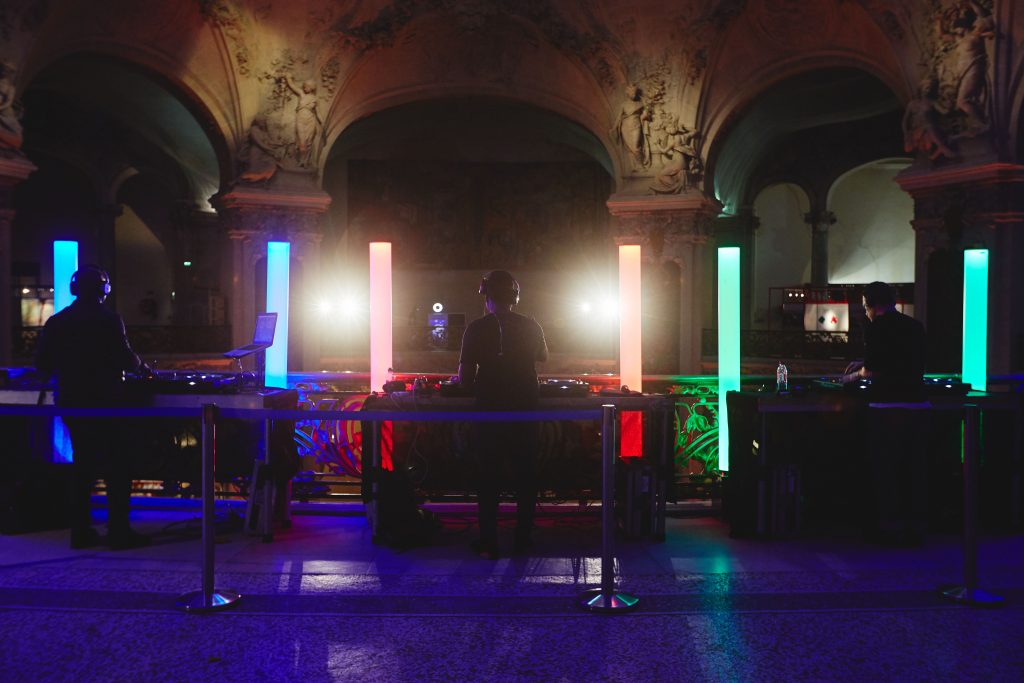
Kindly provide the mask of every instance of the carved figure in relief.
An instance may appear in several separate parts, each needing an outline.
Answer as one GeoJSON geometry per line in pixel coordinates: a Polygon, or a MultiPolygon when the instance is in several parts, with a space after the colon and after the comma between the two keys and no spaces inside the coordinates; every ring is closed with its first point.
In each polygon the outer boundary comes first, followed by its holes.
{"type": "Polygon", "coordinates": [[[275,143],[268,129],[268,123],[265,115],[260,114],[253,121],[246,141],[243,145],[239,156],[244,170],[239,174],[238,179],[245,182],[254,183],[261,182],[268,183],[279,168],[280,144],[275,143]]]}
{"type": "Polygon", "coordinates": [[[658,151],[667,162],[658,173],[651,188],[656,194],[672,194],[677,193],[691,186],[702,174],[702,163],[696,148],[697,131],[691,131],[673,119],[666,127],[667,136],[658,151]]]}
{"type": "Polygon", "coordinates": [[[635,85],[628,85],[626,91],[626,99],[620,110],[617,122],[612,132],[614,137],[626,150],[630,156],[635,171],[650,166],[651,152],[649,142],[649,124],[652,119],[652,115],[643,100],[640,88],[635,85]]]}
{"type": "Polygon", "coordinates": [[[16,91],[14,83],[14,76],[16,69],[10,61],[2,61],[0,65],[0,149],[19,150],[22,142],[22,128],[19,118],[19,113],[16,107],[16,91]]]}
{"type": "Polygon", "coordinates": [[[926,153],[933,160],[941,156],[952,158],[957,155],[944,141],[937,120],[938,111],[936,101],[937,81],[932,75],[922,80],[917,97],[908,103],[902,121],[905,151],[910,152],[920,151],[926,153]]]}
{"type": "Polygon", "coordinates": [[[977,2],[972,1],[959,7],[957,18],[954,23],[954,32],[957,37],[956,52],[957,83],[956,100],[956,107],[969,117],[970,133],[978,133],[988,128],[987,102],[989,90],[988,85],[988,72],[987,41],[995,36],[995,25],[993,16],[985,11],[977,2]]]}
{"type": "Polygon", "coordinates": [[[296,106],[295,131],[296,135],[295,144],[295,155],[298,165],[303,168],[310,168],[313,164],[314,150],[318,133],[322,125],[318,110],[317,84],[312,80],[305,80],[300,88],[289,75],[285,75],[284,80],[288,87],[298,98],[296,106]]]}

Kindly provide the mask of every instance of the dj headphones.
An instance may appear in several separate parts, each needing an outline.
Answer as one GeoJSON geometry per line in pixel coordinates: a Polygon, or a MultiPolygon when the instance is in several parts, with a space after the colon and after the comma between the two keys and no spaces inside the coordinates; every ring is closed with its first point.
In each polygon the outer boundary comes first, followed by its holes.
{"type": "Polygon", "coordinates": [[[80,281],[84,280],[87,287],[94,286],[97,288],[96,294],[102,294],[103,298],[110,294],[111,288],[109,275],[103,270],[97,266],[93,265],[86,265],[73,273],[70,283],[70,293],[77,298],[80,294],[80,281]]]}
{"type": "Polygon", "coordinates": [[[494,270],[485,275],[480,282],[479,293],[500,302],[515,305],[519,304],[520,294],[520,287],[518,282],[508,271],[500,270],[494,270]]]}

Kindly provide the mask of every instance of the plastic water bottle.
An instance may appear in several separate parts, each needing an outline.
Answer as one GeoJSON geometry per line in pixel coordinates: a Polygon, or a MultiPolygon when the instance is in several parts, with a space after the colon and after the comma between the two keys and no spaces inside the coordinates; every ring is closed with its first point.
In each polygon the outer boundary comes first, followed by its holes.
{"type": "Polygon", "coordinates": [[[776,371],[776,375],[777,391],[780,392],[788,391],[788,368],[780,361],[776,371]]]}

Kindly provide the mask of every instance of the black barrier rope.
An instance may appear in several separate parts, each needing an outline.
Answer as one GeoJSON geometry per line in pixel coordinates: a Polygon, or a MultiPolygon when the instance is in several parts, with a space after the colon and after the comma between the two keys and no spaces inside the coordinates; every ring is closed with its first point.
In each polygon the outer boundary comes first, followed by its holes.
{"type": "MultiPolygon", "coordinates": [[[[616,405],[603,405],[601,410],[530,411],[462,411],[458,412],[428,411],[317,411],[281,410],[253,409],[220,409],[214,404],[204,404],[200,410],[202,457],[202,588],[179,596],[176,605],[185,611],[200,613],[224,609],[238,602],[242,596],[234,591],[214,588],[215,556],[215,523],[214,490],[216,451],[216,420],[220,418],[307,420],[344,419],[371,422],[373,448],[372,459],[374,472],[381,466],[380,423],[384,421],[430,421],[509,422],[551,420],[584,420],[602,418],[602,540],[601,587],[587,592],[582,605],[592,611],[619,613],[636,608],[639,598],[615,590],[614,559],[614,470],[617,442],[616,405]]],[[[0,405],[0,414],[35,416],[114,417],[198,417],[195,408],[136,408],[128,407],[88,408],[0,405]]],[[[375,477],[373,502],[368,511],[373,528],[378,513],[375,477]]]]}

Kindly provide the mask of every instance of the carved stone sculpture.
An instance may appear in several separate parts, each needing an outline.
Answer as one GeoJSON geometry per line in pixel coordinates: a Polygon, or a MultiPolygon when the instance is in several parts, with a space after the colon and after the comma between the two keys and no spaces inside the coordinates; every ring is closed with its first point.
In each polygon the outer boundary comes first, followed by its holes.
{"type": "Polygon", "coordinates": [[[904,136],[904,150],[908,152],[924,152],[932,160],[942,156],[952,159],[956,154],[945,142],[937,120],[938,111],[935,99],[936,95],[937,83],[934,77],[929,76],[922,81],[917,97],[908,103],[903,116],[902,125],[904,136]]]}
{"type": "Polygon", "coordinates": [[[652,118],[651,112],[644,103],[641,90],[635,85],[628,85],[626,91],[626,98],[620,110],[617,121],[612,132],[613,136],[627,152],[632,162],[634,172],[649,167],[651,160],[650,137],[649,124],[652,118]]]}
{"type": "Polygon", "coordinates": [[[0,151],[19,151],[22,143],[22,127],[20,121],[20,113],[17,107],[14,81],[15,67],[10,61],[2,61],[0,65],[0,151]]]}
{"type": "Polygon", "coordinates": [[[247,138],[240,151],[239,157],[242,170],[238,177],[239,181],[248,183],[269,182],[278,170],[281,153],[282,145],[274,140],[269,130],[266,116],[261,114],[254,119],[249,131],[247,138]]]}
{"type": "Polygon", "coordinates": [[[954,23],[954,32],[957,37],[956,46],[957,87],[956,92],[956,108],[968,116],[968,129],[970,133],[976,134],[989,128],[988,105],[989,90],[988,85],[988,68],[987,41],[995,36],[995,25],[993,16],[985,11],[977,2],[972,1],[959,7],[957,17],[954,23]]]}
{"type": "Polygon", "coordinates": [[[295,120],[295,159],[300,168],[312,168],[314,164],[317,139],[323,123],[318,112],[318,99],[316,82],[312,80],[305,80],[301,85],[301,89],[289,75],[285,75],[284,79],[288,87],[297,97],[295,120]]]}
{"type": "Polygon", "coordinates": [[[660,154],[666,162],[656,176],[655,181],[650,187],[656,194],[674,194],[694,185],[702,175],[703,167],[695,145],[698,133],[673,120],[666,127],[666,136],[660,148],[660,154]]]}

